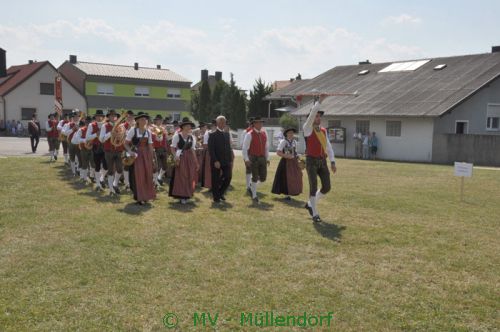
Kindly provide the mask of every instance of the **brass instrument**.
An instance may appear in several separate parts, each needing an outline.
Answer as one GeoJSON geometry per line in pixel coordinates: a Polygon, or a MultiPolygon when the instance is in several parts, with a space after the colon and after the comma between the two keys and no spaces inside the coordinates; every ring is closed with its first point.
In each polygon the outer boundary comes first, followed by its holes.
{"type": "Polygon", "coordinates": [[[298,165],[301,170],[304,170],[306,167],[306,163],[305,159],[301,156],[299,156],[297,157],[298,163],[298,165]]]}
{"type": "MultiPolygon", "coordinates": [[[[90,150],[91,150],[93,146],[93,142],[97,139],[99,138],[97,137],[89,141],[86,141],[84,144],[85,149],[90,150]]],[[[99,124],[101,124],[101,128],[105,123],[105,121],[101,122],[95,122],[98,124],[98,128],[99,128],[99,124]]],[[[88,128],[87,130],[87,135],[88,133],[88,128]]]]}
{"type": "Polygon", "coordinates": [[[111,134],[111,138],[110,138],[112,146],[117,147],[123,145],[125,141],[126,135],[126,129],[124,125],[127,119],[125,110],[123,110],[119,117],[119,120],[116,121],[112,129],[111,134]]]}
{"type": "Polygon", "coordinates": [[[164,129],[160,126],[159,126],[152,124],[151,123],[150,128],[151,132],[157,136],[157,137],[161,139],[164,133],[164,129]]]}
{"type": "Polygon", "coordinates": [[[125,153],[123,157],[122,158],[122,162],[124,166],[131,166],[135,161],[136,157],[130,156],[129,157],[128,153],[125,153]]]}
{"type": "MultiPolygon", "coordinates": [[[[76,130],[73,131],[77,131],[79,127],[78,124],[78,122],[85,118],[86,117],[86,113],[84,111],[80,111],[79,115],[79,119],[75,126],[76,130]]],[[[70,139],[70,135],[69,134],[66,138],[67,142],[70,143],[71,143],[70,139]]]]}

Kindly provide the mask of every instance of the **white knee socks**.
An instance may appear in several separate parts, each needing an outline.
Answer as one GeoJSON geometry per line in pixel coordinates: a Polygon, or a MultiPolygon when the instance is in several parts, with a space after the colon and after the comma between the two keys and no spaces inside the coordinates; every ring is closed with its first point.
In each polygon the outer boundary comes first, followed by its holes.
{"type": "Polygon", "coordinates": [[[252,175],[250,174],[246,174],[246,184],[247,188],[250,188],[251,186],[251,179],[252,175]]]}
{"type": "Polygon", "coordinates": [[[257,196],[257,188],[258,182],[251,182],[250,189],[251,187],[252,194],[252,198],[256,198],[257,196]]]}

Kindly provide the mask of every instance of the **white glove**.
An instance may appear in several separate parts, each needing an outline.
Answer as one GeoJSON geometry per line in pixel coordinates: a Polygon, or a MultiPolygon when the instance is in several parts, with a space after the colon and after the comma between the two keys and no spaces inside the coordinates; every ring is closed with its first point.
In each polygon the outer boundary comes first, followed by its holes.
{"type": "Polygon", "coordinates": [[[182,156],[182,151],[183,150],[179,149],[176,151],[176,159],[180,159],[181,154],[182,156]]]}

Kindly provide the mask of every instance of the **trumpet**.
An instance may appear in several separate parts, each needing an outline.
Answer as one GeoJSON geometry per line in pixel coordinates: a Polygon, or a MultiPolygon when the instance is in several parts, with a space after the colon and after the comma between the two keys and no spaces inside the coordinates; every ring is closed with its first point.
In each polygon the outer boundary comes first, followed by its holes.
{"type": "Polygon", "coordinates": [[[157,136],[158,138],[162,139],[163,137],[164,132],[164,128],[163,127],[152,124],[151,123],[150,128],[151,132],[157,136]]]}

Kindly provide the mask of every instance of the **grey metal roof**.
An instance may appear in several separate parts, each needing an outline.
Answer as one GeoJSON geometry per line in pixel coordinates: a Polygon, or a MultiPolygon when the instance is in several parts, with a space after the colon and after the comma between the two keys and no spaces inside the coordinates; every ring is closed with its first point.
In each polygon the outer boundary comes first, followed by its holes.
{"type": "MultiPolygon", "coordinates": [[[[345,66],[338,66],[302,84],[294,85],[275,91],[265,99],[279,99],[289,95],[297,95],[309,93],[316,89],[322,92],[339,93],[359,93],[358,97],[348,96],[330,96],[323,101],[322,108],[327,115],[389,116],[434,117],[442,115],[479,90],[485,85],[500,76],[500,53],[482,54],[435,58],[414,71],[377,73],[392,62],[345,66]],[[446,64],[445,68],[441,70],[434,70],[435,65],[446,64]],[[370,70],[367,75],[357,75],[361,70],[370,70]]],[[[293,115],[307,115],[310,110],[310,104],[303,104],[293,115]]]]}
{"type": "Polygon", "coordinates": [[[134,66],[130,66],[107,64],[84,62],[79,62],[72,64],[87,75],[92,76],[112,77],[121,78],[127,78],[149,80],[167,81],[176,82],[185,82],[192,83],[188,79],[172,71],[167,69],[147,68],[139,66],[138,70],[134,70],[134,66]]]}

